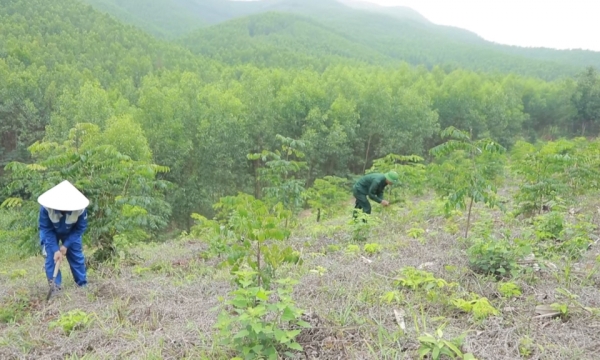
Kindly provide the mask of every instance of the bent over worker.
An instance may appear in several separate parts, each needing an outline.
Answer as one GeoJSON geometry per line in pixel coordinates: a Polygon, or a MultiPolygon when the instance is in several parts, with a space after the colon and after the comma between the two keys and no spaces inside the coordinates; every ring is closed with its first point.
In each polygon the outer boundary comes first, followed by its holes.
{"type": "Polygon", "coordinates": [[[363,212],[367,214],[371,214],[371,205],[368,199],[370,199],[384,206],[388,206],[389,202],[383,199],[383,192],[386,186],[392,184],[396,184],[399,178],[397,173],[395,171],[391,171],[385,174],[379,173],[374,173],[368,174],[360,178],[353,187],[353,194],[356,200],[354,215],[356,218],[357,209],[362,209],[363,212]]]}
{"type": "MultiPolygon", "coordinates": [[[[40,244],[46,257],[45,264],[45,272],[50,285],[52,279],[55,265],[60,260],[67,259],[75,282],[80,288],[87,284],[85,261],[83,250],[82,237],[87,227],[87,208],[89,201],[79,190],[69,182],[65,180],[41,195],[37,200],[40,205],[39,220],[40,244]]],[[[54,290],[60,290],[62,279],[61,274],[59,270],[55,282],[54,290]]]]}

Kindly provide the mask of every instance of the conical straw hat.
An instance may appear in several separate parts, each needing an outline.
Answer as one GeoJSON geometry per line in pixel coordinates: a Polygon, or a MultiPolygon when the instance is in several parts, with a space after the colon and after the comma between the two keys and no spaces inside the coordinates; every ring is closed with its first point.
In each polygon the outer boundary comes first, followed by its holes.
{"type": "Polygon", "coordinates": [[[62,211],[75,211],[84,209],[89,205],[89,201],[76,187],[66,180],[59,184],[44,193],[38,197],[38,203],[47,208],[62,211]]]}

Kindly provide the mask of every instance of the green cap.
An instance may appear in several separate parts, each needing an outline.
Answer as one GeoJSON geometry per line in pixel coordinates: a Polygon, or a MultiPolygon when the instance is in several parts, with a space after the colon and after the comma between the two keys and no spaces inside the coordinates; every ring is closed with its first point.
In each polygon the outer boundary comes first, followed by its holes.
{"type": "Polygon", "coordinates": [[[397,184],[398,180],[399,180],[399,176],[398,176],[397,172],[393,171],[391,171],[386,174],[385,175],[386,179],[393,183],[393,184],[397,184]]]}

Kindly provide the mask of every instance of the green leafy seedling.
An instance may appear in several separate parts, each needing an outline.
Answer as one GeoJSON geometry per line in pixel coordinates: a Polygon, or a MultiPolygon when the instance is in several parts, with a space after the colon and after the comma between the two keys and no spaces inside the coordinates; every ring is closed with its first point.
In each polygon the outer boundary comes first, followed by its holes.
{"type": "Polygon", "coordinates": [[[76,309],[60,315],[60,316],[57,320],[50,323],[50,330],[56,327],[60,327],[69,336],[73,331],[85,328],[91,324],[93,320],[93,314],[88,314],[80,310],[76,309]]]}
{"type": "Polygon", "coordinates": [[[503,297],[508,298],[517,297],[521,295],[522,293],[520,287],[515,284],[511,282],[508,282],[504,283],[499,283],[498,286],[498,290],[503,297]]]}
{"type": "Polygon", "coordinates": [[[370,244],[365,244],[364,249],[364,250],[367,254],[372,255],[378,253],[382,251],[382,246],[376,243],[372,243],[370,244]]]}

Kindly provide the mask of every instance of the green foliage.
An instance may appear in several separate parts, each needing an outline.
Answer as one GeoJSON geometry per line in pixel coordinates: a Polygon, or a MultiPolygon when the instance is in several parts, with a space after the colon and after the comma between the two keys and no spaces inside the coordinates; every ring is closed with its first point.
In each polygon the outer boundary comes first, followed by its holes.
{"type": "Polygon", "coordinates": [[[544,256],[551,258],[561,258],[575,260],[580,259],[589,248],[593,242],[590,235],[593,234],[597,226],[587,221],[579,215],[577,223],[567,222],[562,213],[554,211],[545,214],[536,216],[533,220],[535,235],[537,242],[536,246],[538,251],[544,256]]]}
{"type": "Polygon", "coordinates": [[[525,247],[518,247],[505,240],[489,239],[491,240],[477,240],[467,251],[470,266],[473,270],[485,274],[494,275],[500,277],[505,277],[511,275],[515,275],[519,270],[517,262],[521,256],[531,253],[531,248],[527,246],[525,247]]]}
{"type": "Polygon", "coordinates": [[[562,242],[557,247],[555,254],[563,254],[564,257],[568,259],[580,259],[583,255],[589,249],[593,242],[591,235],[595,233],[598,225],[591,223],[580,217],[578,217],[578,221],[574,224],[568,222],[560,235],[562,242]]]}
{"type": "Polygon", "coordinates": [[[563,230],[565,225],[564,215],[559,212],[553,211],[546,214],[540,215],[533,219],[536,235],[537,240],[553,240],[558,238],[563,230]]]}
{"type": "Polygon", "coordinates": [[[201,215],[193,213],[192,217],[195,221],[195,225],[191,227],[190,236],[201,239],[208,244],[207,257],[217,256],[221,256],[228,253],[235,240],[235,233],[231,230],[217,221],[208,219],[201,215]]]}
{"type": "MultiPolygon", "coordinates": [[[[203,0],[201,5],[173,16],[179,18],[193,14],[200,22],[220,22],[216,26],[206,27],[189,35],[183,42],[194,52],[216,58],[229,64],[249,62],[265,67],[277,67],[294,68],[307,64],[312,67],[325,68],[333,63],[348,63],[367,62],[373,64],[398,64],[401,60],[430,68],[442,64],[447,64],[445,68],[460,68],[478,71],[516,73],[548,79],[572,75],[592,63],[597,65],[600,61],[595,53],[587,51],[562,51],[546,49],[529,49],[486,43],[468,31],[442,27],[432,24],[421,15],[409,9],[394,9],[390,11],[356,10],[332,1],[305,1],[292,6],[287,2],[243,2],[233,5],[203,0]]],[[[142,23],[139,14],[152,14],[153,11],[129,11],[128,21],[147,28],[149,18],[142,23]]],[[[122,11],[119,6],[112,11],[119,16],[122,11]]],[[[166,31],[177,29],[170,25],[162,28],[166,31]]],[[[104,2],[109,0],[87,0],[95,2],[104,2]]],[[[157,7],[164,6],[162,0],[157,7]]]]}
{"type": "Polygon", "coordinates": [[[550,305],[552,309],[560,313],[560,316],[565,319],[568,318],[569,314],[569,308],[567,304],[559,303],[554,303],[550,305]]]}
{"type": "MultiPolygon", "coordinates": [[[[212,219],[214,202],[240,192],[252,193],[273,207],[279,201],[290,211],[286,226],[303,204],[304,185],[315,183],[310,205],[331,216],[342,191],[333,187],[342,178],[368,171],[397,169],[403,185],[390,188],[393,202],[424,191],[426,178],[451,207],[465,207],[471,200],[491,204],[496,201],[494,186],[503,158],[485,145],[473,161],[472,152],[446,143],[439,149],[453,150],[425,169],[422,163],[429,147],[439,143],[435,133],[450,126],[473,130],[469,140],[452,129],[443,134],[476,147],[491,138],[509,148],[517,137],[533,140],[596,131],[598,74],[589,68],[576,79],[548,82],[538,79],[453,69],[499,70],[550,77],[574,73],[598,57],[585,52],[557,52],[496,47],[501,53],[480,52],[468,34],[438,28],[417,15],[418,24],[395,17],[351,10],[334,2],[306,1],[293,9],[309,17],[279,13],[263,14],[204,29],[175,44],[158,40],[74,0],[39,1],[14,0],[0,4],[0,185],[0,201],[11,215],[1,220],[1,252],[14,257],[13,243],[23,243],[29,254],[40,251],[34,240],[38,234],[31,224],[37,213],[34,197],[63,177],[77,182],[94,201],[86,244],[101,248],[96,258],[107,258],[132,245],[155,238],[170,225],[190,231],[194,214],[212,219]],[[51,148],[27,151],[36,141],[51,148]],[[152,163],[167,165],[169,169],[157,167],[150,171],[152,163]],[[474,163],[481,177],[471,177],[474,163]],[[44,170],[44,162],[60,161],[44,170]],[[412,67],[401,60],[428,67],[412,67]],[[165,179],[174,186],[166,191],[165,179]],[[328,210],[318,201],[333,205],[328,210]]],[[[597,188],[598,142],[577,139],[553,143],[530,163],[517,156],[515,163],[526,183],[518,201],[526,208],[561,210],[556,206],[597,188]],[[546,167],[534,177],[537,162],[556,155],[562,157],[558,172],[546,167]]],[[[272,9],[292,11],[289,2],[241,2],[233,4],[205,0],[191,4],[158,1],[139,7],[140,1],[88,0],[156,34],[184,34],[199,18],[211,23],[272,9]]],[[[215,232],[208,239],[213,254],[224,254],[224,243],[234,242],[231,234],[215,232]]],[[[359,224],[354,237],[364,242],[368,232],[359,224]]],[[[583,240],[572,237],[568,246],[573,249],[584,246],[583,240]]]]}
{"type": "Polygon", "coordinates": [[[255,278],[257,274],[253,271],[237,271],[235,274],[240,287],[230,293],[231,299],[225,302],[229,309],[221,312],[215,326],[220,332],[221,340],[224,345],[231,346],[242,359],[254,359],[258,358],[277,359],[283,354],[290,355],[290,350],[302,351],[302,347],[294,340],[301,332],[303,327],[309,329],[310,325],[301,319],[303,311],[296,306],[291,296],[295,282],[289,279],[277,280],[277,291],[270,291],[255,285],[255,278]]]}
{"type": "Polygon", "coordinates": [[[133,161],[152,162],[152,154],[148,142],[140,125],[134,121],[130,115],[109,118],[106,122],[106,128],[101,135],[88,140],[91,146],[112,145],[120,153],[130,157],[133,161]]]}
{"type": "Polygon", "coordinates": [[[289,246],[282,248],[278,247],[273,241],[280,242],[288,238],[290,231],[285,228],[284,224],[289,215],[289,210],[284,209],[281,203],[273,207],[269,207],[263,202],[247,194],[240,193],[236,196],[224,197],[219,203],[215,204],[215,208],[218,212],[218,221],[235,236],[235,241],[230,247],[227,260],[233,274],[247,264],[254,272],[257,286],[263,286],[268,289],[278,267],[285,263],[295,263],[299,261],[298,255],[293,252],[289,246]]]}
{"type": "Polygon", "coordinates": [[[401,269],[400,274],[394,282],[396,286],[406,287],[413,290],[421,289],[430,290],[437,288],[451,287],[455,285],[454,283],[448,283],[444,280],[439,278],[435,278],[432,273],[414,268],[409,266],[401,269]]]}
{"type": "Polygon", "coordinates": [[[318,266],[314,269],[310,270],[311,273],[315,273],[316,274],[320,277],[322,277],[327,271],[327,269],[323,267],[319,266],[318,266]]]}
{"type": "Polygon", "coordinates": [[[30,299],[23,291],[19,291],[14,294],[12,298],[5,299],[0,307],[0,323],[12,323],[20,321],[27,313],[29,309],[30,299]]]}
{"type": "Polygon", "coordinates": [[[574,196],[581,195],[598,188],[598,141],[590,142],[584,139],[576,139],[572,141],[562,140],[534,145],[524,142],[518,142],[512,151],[513,170],[523,181],[519,191],[514,195],[519,207],[516,213],[528,216],[541,213],[550,209],[559,209],[564,205],[566,200],[575,198],[574,196]]]}
{"type": "Polygon", "coordinates": [[[12,270],[9,275],[10,279],[14,279],[23,278],[27,275],[27,271],[23,269],[14,269],[16,270],[12,270]]]}
{"type": "MultiPolygon", "coordinates": [[[[578,139],[529,144],[517,143],[510,158],[514,177],[503,177],[503,146],[510,148],[518,137],[529,141],[598,133],[598,74],[590,68],[578,78],[552,82],[512,75],[518,73],[554,78],[579,71],[581,64],[598,63],[598,55],[578,51],[560,52],[478,45],[483,43],[465,32],[439,28],[417,15],[407,17],[350,10],[332,1],[222,2],[88,0],[157,34],[183,34],[193,27],[221,21],[267,9],[305,12],[311,17],[276,13],[248,17],[202,30],[177,44],[157,40],[72,0],[13,0],[0,3],[0,210],[0,262],[15,255],[15,243],[29,254],[39,251],[35,222],[38,210],[35,197],[64,178],[73,181],[92,201],[85,243],[97,250],[94,257],[101,260],[179,227],[208,243],[207,257],[218,257],[235,272],[248,267],[254,272],[236,279],[240,291],[232,296],[234,312],[228,314],[229,345],[248,358],[291,349],[296,328],[279,320],[298,321],[298,313],[286,314],[281,305],[294,303],[277,295],[277,273],[286,264],[301,264],[301,255],[285,243],[295,214],[307,203],[329,219],[346,196],[343,179],[363,172],[397,170],[402,185],[389,188],[392,202],[425,193],[428,182],[445,201],[449,232],[460,231],[454,221],[468,207],[467,236],[474,202],[497,207],[496,186],[523,182],[516,199],[519,211],[536,213],[531,241],[537,256],[577,259],[589,247],[593,221],[580,219],[575,225],[558,214],[580,197],[598,189],[599,141],[578,139]],[[432,149],[434,164],[424,167],[427,149],[441,143],[435,134],[442,128],[443,144],[432,149]],[[453,68],[493,71],[492,75],[453,68]],[[425,66],[412,67],[401,60],[425,66]]],[[[468,250],[472,267],[498,276],[512,272],[525,250],[505,241],[492,242],[496,223],[483,218],[473,233],[483,239],[468,250]]],[[[430,273],[404,271],[396,284],[437,298],[451,286],[430,273]]],[[[361,215],[351,224],[352,240],[367,242],[382,217],[361,215]]],[[[178,271],[165,259],[133,271],[140,276],[149,270],[172,275],[178,271]]],[[[9,321],[22,319],[24,302],[9,302],[0,315],[9,321]]],[[[363,246],[351,245],[345,250],[353,255],[381,252],[374,238],[363,246]]],[[[412,218],[438,216],[437,202],[409,213],[412,218]]],[[[421,218],[408,220],[410,237],[422,238],[425,225],[421,218]]],[[[319,225],[309,230],[330,235],[344,225],[319,225]]],[[[383,295],[386,302],[399,304],[405,289],[383,295]]],[[[428,354],[436,357],[450,346],[438,342],[428,354]]],[[[64,324],[75,329],[80,313],[64,319],[64,324]]],[[[505,284],[499,291],[513,296],[517,291],[505,284]]],[[[18,270],[2,274],[9,278],[25,276],[18,270]]],[[[461,307],[478,307],[469,299],[461,307]]]]}
{"type": "Polygon", "coordinates": [[[7,201],[4,206],[19,204],[12,209],[18,213],[11,225],[12,229],[33,229],[30,231],[22,230],[20,242],[28,254],[39,251],[38,243],[32,240],[37,237],[36,228],[29,226],[37,220],[39,206],[34,200],[46,190],[66,179],[70,181],[91,200],[88,210],[88,227],[83,240],[89,245],[100,248],[94,255],[95,259],[102,261],[126,250],[128,246],[146,240],[166,227],[170,214],[170,206],[164,200],[164,192],[168,187],[168,183],[156,179],[156,174],[168,171],[168,168],[140,160],[136,161],[129,157],[120,153],[111,145],[94,145],[93,139],[102,135],[98,127],[91,124],[79,124],[69,132],[68,140],[63,143],[47,142],[37,142],[28,149],[36,162],[29,165],[17,162],[10,163],[6,168],[11,180],[4,192],[29,194],[22,202],[7,201]]]}
{"type": "Polygon", "coordinates": [[[404,299],[404,298],[400,292],[396,290],[392,291],[390,291],[381,296],[381,300],[388,305],[394,303],[401,304],[404,299]]]}
{"type": "Polygon", "coordinates": [[[435,335],[425,333],[417,338],[420,344],[418,351],[420,360],[429,355],[433,360],[439,360],[448,357],[453,359],[476,360],[471,353],[464,354],[460,349],[464,342],[464,338],[466,337],[466,333],[458,337],[451,340],[445,340],[443,337],[443,332],[442,328],[437,328],[435,335]]]}
{"type": "Polygon", "coordinates": [[[574,125],[580,128],[580,135],[585,137],[586,130],[591,129],[592,131],[598,129],[598,120],[600,117],[600,76],[594,67],[588,66],[586,70],[579,74],[577,81],[577,86],[572,98],[573,104],[576,110],[575,121],[574,125]]]}
{"type": "Polygon", "coordinates": [[[261,153],[248,154],[248,159],[255,161],[260,161],[264,162],[264,167],[259,168],[257,181],[261,183],[265,196],[265,201],[272,204],[282,203],[285,209],[289,210],[292,214],[296,214],[302,206],[302,198],[305,191],[304,186],[305,181],[298,178],[307,167],[307,162],[297,161],[305,156],[301,149],[305,147],[305,142],[277,135],[277,140],[282,144],[280,149],[273,152],[265,150],[261,153]]]}
{"type": "Polygon", "coordinates": [[[336,209],[339,209],[340,203],[348,198],[348,192],[345,188],[346,181],[345,179],[332,176],[327,176],[321,179],[316,179],[313,186],[307,190],[304,194],[308,204],[311,208],[317,210],[317,222],[326,216],[330,216],[336,212],[336,209]]]}
{"type": "MultiPolygon", "coordinates": [[[[481,56],[486,61],[473,60],[473,43],[424,21],[418,24],[388,16],[354,11],[334,2],[304,2],[295,9],[311,17],[279,13],[261,14],[206,29],[177,44],[157,40],[73,0],[39,1],[17,0],[0,4],[0,106],[1,168],[13,161],[31,163],[27,148],[36,141],[62,143],[76,124],[93,123],[102,131],[89,140],[97,145],[111,145],[134,160],[168,165],[171,171],[157,176],[176,185],[165,197],[174,211],[173,222],[189,231],[192,212],[211,218],[213,202],[240,191],[252,192],[260,199],[261,184],[255,184],[262,164],[247,160],[247,153],[274,152],[277,134],[305,143],[303,159],[292,159],[309,166],[293,179],[311,184],[315,178],[363,173],[375,160],[387,157],[402,169],[400,175],[409,177],[398,190],[418,193],[423,190],[420,161],[397,162],[400,153],[423,157],[439,128],[473,129],[473,139],[490,137],[509,147],[517,136],[531,137],[568,135],[582,127],[582,116],[593,114],[597,74],[586,70],[579,79],[549,83],[538,79],[456,70],[456,63],[471,69],[498,69],[555,76],[582,70],[544,61],[541,67],[538,59],[550,57],[559,62],[589,65],[586,52],[553,52],[505,48],[501,51],[526,57],[481,56]],[[412,67],[398,60],[427,65],[428,69],[412,67]],[[194,55],[179,44],[185,44],[207,57],[194,55]]],[[[273,9],[293,10],[286,1],[277,3],[204,1],[188,4],[157,1],[139,7],[140,1],[88,0],[95,5],[156,34],[181,33],[199,18],[209,23],[273,9]]],[[[267,183],[263,186],[289,193],[277,195],[294,206],[298,187],[267,183]]],[[[7,179],[0,173],[0,188],[5,186],[7,179]]],[[[572,174],[586,169],[572,166],[572,174]]]]}
{"type": "Polygon", "coordinates": [[[349,244],[346,249],[345,251],[347,254],[356,255],[360,253],[360,248],[358,245],[350,244],[349,244]]]}
{"type": "Polygon", "coordinates": [[[548,252],[554,255],[562,254],[562,257],[571,260],[578,260],[582,258],[586,251],[588,251],[593,242],[590,238],[586,236],[587,237],[575,237],[565,241],[560,244],[554,248],[550,248],[548,252]]]}
{"type": "Polygon", "coordinates": [[[382,221],[376,216],[364,213],[361,211],[356,211],[355,217],[347,223],[351,225],[352,233],[352,240],[356,242],[364,242],[369,239],[373,229],[380,225],[382,221]]]}
{"type": "Polygon", "coordinates": [[[426,178],[426,167],[421,163],[425,160],[423,158],[415,155],[405,156],[393,154],[389,154],[384,157],[373,161],[373,166],[366,172],[369,173],[377,172],[382,173],[386,173],[393,170],[397,172],[399,176],[399,180],[398,185],[389,187],[390,194],[388,197],[392,203],[398,201],[400,197],[405,197],[408,195],[421,195],[425,192],[426,178]]]}
{"type": "Polygon", "coordinates": [[[472,293],[468,301],[460,298],[453,299],[452,304],[461,310],[468,313],[473,313],[475,320],[481,320],[486,319],[490,316],[499,314],[498,310],[493,307],[489,302],[487,298],[478,296],[480,295],[472,293]]]}
{"type": "Polygon", "coordinates": [[[165,38],[175,38],[198,28],[206,23],[206,19],[199,19],[197,15],[199,15],[189,11],[196,8],[190,4],[181,3],[169,1],[156,1],[148,2],[141,0],[130,0],[125,2],[116,0],[85,0],[85,2],[93,6],[98,10],[107,12],[124,22],[133,24],[158,37],[165,38]]]}
{"type": "Polygon", "coordinates": [[[13,220],[18,217],[18,213],[13,210],[14,206],[11,207],[0,205],[0,258],[3,261],[8,261],[11,259],[17,259],[21,252],[16,239],[19,239],[24,234],[28,233],[32,230],[24,224],[13,220]],[[13,226],[15,225],[21,225],[19,226],[13,226]]]}
{"type": "Polygon", "coordinates": [[[410,237],[414,239],[418,239],[422,237],[425,233],[425,230],[421,228],[411,228],[407,230],[406,234],[410,237]]]}
{"type": "Polygon", "coordinates": [[[88,314],[81,310],[75,309],[61,314],[58,319],[50,323],[49,328],[51,329],[59,327],[64,331],[66,335],[70,335],[73,331],[78,330],[84,329],[90,325],[93,322],[95,314],[88,314]]]}
{"type": "Polygon", "coordinates": [[[498,290],[503,297],[510,298],[517,297],[521,295],[521,290],[519,286],[511,282],[500,282],[502,283],[498,283],[498,290]]]}
{"type": "Polygon", "coordinates": [[[2,307],[0,309],[0,323],[12,323],[17,321],[21,319],[24,315],[25,305],[21,303],[12,302],[7,304],[2,304],[2,307]]]}
{"type": "Polygon", "coordinates": [[[522,356],[527,357],[528,357],[533,354],[534,349],[534,345],[533,347],[534,342],[532,340],[529,336],[528,336],[521,338],[519,341],[519,352],[522,356]]]}
{"type": "Polygon", "coordinates": [[[365,253],[370,254],[368,255],[373,255],[382,251],[382,246],[376,243],[369,243],[371,244],[366,244],[364,245],[364,249],[365,253]]]}
{"type": "Polygon", "coordinates": [[[473,140],[471,135],[450,126],[441,133],[442,138],[452,138],[446,142],[431,149],[430,153],[439,159],[444,158],[448,159],[441,165],[432,165],[434,176],[434,189],[447,200],[445,209],[447,214],[457,208],[463,210],[468,208],[467,226],[465,232],[467,238],[470,225],[472,207],[474,203],[483,203],[492,208],[497,206],[502,207],[497,198],[497,191],[494,181],[499,174],[502,162],[501,156],[506,149],[490,139],[473,140]]]}
{"type": "Polygon", "coordinates": [[[413,267],[405,267],[400,270],[400,274],[394,281],[394,285],[410,289],[417,292],[419,294],[424,294],[427,300],[433,302],[441,301],[442,302],[446,302],[451,293],[451,290],[459,284],[453,282],[449,283],[443,279],[434,277],[432,273],[425,271],[416,269],[413,267]]]}

